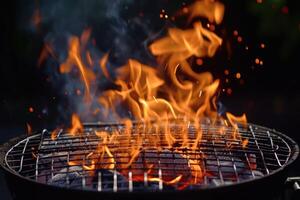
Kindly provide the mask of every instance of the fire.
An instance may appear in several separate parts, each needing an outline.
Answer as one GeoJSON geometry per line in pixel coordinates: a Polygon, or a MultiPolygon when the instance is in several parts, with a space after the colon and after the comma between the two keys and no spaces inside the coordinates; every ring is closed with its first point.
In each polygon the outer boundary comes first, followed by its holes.
{"type": "MultiPolygon", "coordinates": [[[[83,126],[78,116],[79,115],[73,114],[72,117],[72,126],[69,130],[68,132],[72,135],[75,135],[83,132],[83,126]]],[[[55,135],[57,134],[52,134],[55,135]]]]}
{"type": "Polygon", "coordinates": [[[222,21],[224,12],[224,5],[221,3],[217,2],[213,0],[204,0],[202,1],[197,1],[189,7],[190,12],[189,15],[189,21],[198,16],[207,18],[210,22],[215,22],[219,25],[222,21]]]}
{"type": "Polygon", "coordinates": [[[39,8],[37,8],[34,12],[32,18],[32,23],[36,29],[39,29],[39,27],[42,21],[42,18],[41,13],[39,8]]]}
{"type": "Polygon", "coordinates": [[[57,128],[51,132],[51,140],[54,140],[52,141],[56,140],[60,130],[62,129],[57,128]]]}
{"type": "Polygon", "coordinates": [[[27,133],[29,135],[33,134],[32,133],[32,128],[30,124],[28,123],[26,123],[27,133]]]}
{"type": "Polygon", "coordinates": [[[108,79],[110,78],[110,76],[107,69],[107,63],[109,55],[107,52],[100,60],[99,63],[102,71],[105,77],[108,79]]]}
{"type": "MultiPolygon", "coordinates": [[[[75,66],[79,69],[79,71],[85,87],[85,99],[89,102],[91,98],[90,89],[90,85],[95,79],[95,75],[93,71],[85,65],[83,61],[82,62],[81,50],[80,41],[78,37],[71,37],[69,41],[69,56],[65,62],[60,66],[60,72],[63,73],[67,73],[71,71],[74,65],[75,66]]],[[[89,34],[85,32],[84,31],[81,42],[82,43],[84,44],[89,36],[85,36],[89,34]]]]}
{"type": "MultiPolygon", "coordinates": [[[[195,21],[198,17],[207,18],[210,23],[220,24],[223,18],[224,10],[223,4],[210,0],[200,0],[185,8],[183,14],[188,16],[188,21],[194,23],[189,29],[169,28],[167,35],[152,42],[149,47],[150,51],[157,59],[157,66],[149,66],[134,59],[129,59],[127,63],[116,69],[115,77],[112,77],[107,68],[109,53],[105,54],[99,61],[94,63],[92,53],[85,49],[91,35],[91,29],[86,30],[81,37],[72,36],[69,41],[68,58],[60,66],[60,73],[71,73],[76,66],[85,89],[85,102],[90,103],[95,92],[92,86],[96,76],[92,70],[93,65],[98,65],[106,79],[113,81],[115,88],[104,91],[97,98],[97,102],[101,106],[96,113],[101,113],[104,118],[112,118],[124,125],[121,131],[95,131],[99,141],[96,149],[87,155],[85,161],[70,161],[69,165],[79,165],[92,173],[96,169],[104,169],[111,170],[118,169],[118,173],[123,174],[126,178],[130,168],[137,174],[131,178],[134,182],[144,180],[144,174],[137,169],[147,169],[148,182],[162,182],[168,185],[174,185],[179,189],[183,189],[191,184],[201,183],[204,175],[200,161],[206,155],[199,155],[198,149],[201,144],[203,131],[201,125],[202,120],[209,118],[212,125],[221,120],[224,124],[218,131],[219,134],[229,134],[234,141],[239,141],[244,149],[249,141],[240,137],[238,124],[247,125],[246,116],[236,117],[230,113],[226,113],[227,121],[218,114],[216,101],[220,83],[219,79],[215,80],[210,72],[196,73],[190,58],[196,57],[198,66],[203,65],[203,58],[214,56],[222,44],[222,40],[213,30],[205,28],[200,21],[195,21]],[[166,177],[160,177],[159,165],[164,165],[156,160],[146,159],[141,166],[142,155],[151,157],[154,151],[163,155],[166,162],[171,151],[187,165],[186,172],[182,172],[166,177]],[[183,149],[187,149],[197,155],[190,157],[186,156],[183,149]],[[232,133],[227,133],[226,129],[229,125],[233,129],[232,133]],[[125,109],[130,116],[126,117],[122,114],[125,109]],[[194,136],[190,135],[190,128],[194,128],[194,136]]],[[[72,125],[69,132],[73,137],[85,131],[78,115],[72,114],[72,125]]],[[[53,139],[56,138],[57,133],[53,131],[53,139]]]]}
{"type": "MultiPolygon", "coordinates": [[[[164,183],[168,185],[172,185],[175,184],[181,180],[182,176],[183,175],[180,175],[178,176],[172,180],[170,181],[165,181],[164,183]]],[[[164,181],[162,179],[158,178],[150,178],[149,181],[153,182],[157,182],[164,181]]]]}

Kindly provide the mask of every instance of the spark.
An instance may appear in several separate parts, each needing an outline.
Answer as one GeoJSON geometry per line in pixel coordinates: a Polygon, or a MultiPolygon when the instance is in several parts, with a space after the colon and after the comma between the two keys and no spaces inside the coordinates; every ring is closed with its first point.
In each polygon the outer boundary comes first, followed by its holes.
{"type": "Polygon", "coordinates": [[[182,10],[184,14],[185,12],[185,14],[189,12],[187,11],[189,11],[187,7],[184,7],[182,10]]]}
{"type": "Polygon", "coordinates": [[[258,63],[262,66],[263,65],[263,61],[262,60],[258,63]]]}
{"type": "Polygon", "coordinates": [[[230,95],[232,94],[232,89],[230,88],[227,89],[227,94],[230,95]]]}
{"type": "Polygon", "coordinates": [[[82,90],[78,89],[77,88],[76,93],[79,97],[81,95],[81,91],[82,90]]]}
{"type": "Polygon", "coordinates": [[[238,36],[238,31],[236,29],[233,33],[234,36],[238,36]]]}
{"type": "Polygon", "coordinates": [[[29,107],[28,111],[31,113],[35,112],[34,111],[34,108],[33,107],[29,107]]]}
{"type": "Polygon", "coordinates": [[[196,61],[197,65],[201,65],[199,66],[203,65],[203,60],[200,58],[199,57],[196,61]]]}
{"type": "Polygon", "coordinates": [[[238,36],[237,40],[238,42],[242,42],[242,40],[243,40],[241,36],[238,36]]]}
{"type": "Polygon", "coordinates": [[[225,75],[229,75],[229,70],[227,69],[223,71],[225,72],[224,73],[225,75]]]}
{"type": "Polygon", "coordinates": [[[285,7],[282,7],[281,12],[284,14],[288,14],[289,12],[289,8],[287,6],[283,6],[285,7]]]}

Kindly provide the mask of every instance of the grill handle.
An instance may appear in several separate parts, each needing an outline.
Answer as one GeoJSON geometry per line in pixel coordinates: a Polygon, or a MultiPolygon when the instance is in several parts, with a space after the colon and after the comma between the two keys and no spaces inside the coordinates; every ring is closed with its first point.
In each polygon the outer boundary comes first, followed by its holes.
{"type": "Polygon", "coordinates": [[[300,199],[300,176],[296,177],[288,177],[285,182],[285,184],[287,188],[286,192],[284,200],[285,199],[291,199],[293,200],[300,199]]]}
{"type": "Polygon", "coordinates": [[[296,191],[300,192],[300,176],[298,177],[288,177],[285,183],[287,183],[285,184],[289,187],[292,185],[294,191],[296,191]]]}

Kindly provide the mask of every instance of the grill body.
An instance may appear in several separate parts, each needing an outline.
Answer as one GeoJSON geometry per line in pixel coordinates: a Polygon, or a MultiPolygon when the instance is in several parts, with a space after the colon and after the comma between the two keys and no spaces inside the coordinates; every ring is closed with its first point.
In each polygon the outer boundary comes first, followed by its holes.
{"type": "MultiPolygon", "coordinates": [[[[129,198],[156,199],[220,199],[224,197],[234,199],[244,199],[263,198],[270,199],[274,195],[278,195],[277,193],[282,190],[287,173],[290,166],[298,156],[299,149],[296,143],[288,137],[278,132],[262,127],[250,124],[245,131],[240,131],[243,137],[248,137],[249,141],[248,147],[242,152],[248,154],[254,154],[256,159],[257,169],[261,168],[262,175],[258,175],[250,176],[242,180],[236,180],[229,184],[226,184],[226,176],[223,177],[223,183],[216,185],[212,185],[211,182],[203,182],[194,187],[179,191],[180,190],[157,189],[154,191],[133,189],[132,191],[128,191],[128,184],[122,191],[122,187],[115,191],[111,189],[99,192],[98,187],[63,187],[53,184],[48,184],[48,182],[38,178],[42,173],[36,170],[36,165],[33,171],[35,176],[31,177],[27,177],[22,174],[23,169],[17,168],[12,168],[13,159],[9,160],[9,155],[20,144],[23,150],[28,137],[23,137],[16,138],[5,144],[1,148],[1,164],[5,172],[6,178],[14,199],[22,199],[26,198],[37,199],[58,199],[68,198],[77,199],[97,198],[106,199],[125,199],[129,198]],[[268,151],[272,150],[270,156],[268,151]]],[[[224,169],[223,155],[218,155],[220,151],[217,144],[211,146],[201,144],[202,151],[209,148],[209,152],[213,152],[216,160],[218,160],[216,167],[218,174],[214,179],[219,180],[228,170],[224,169]]],[[[109,125],[90,124],[86,126],[89,130],[98,129],[102,127],[113,126],[109,125]]],[[[234,159],[230,167],[234,168],[233,175],[238,167],[239,160],[234,159]]],[[[34,136],[42,141],[47,141],[45,133],[41,133],[34,136]]],[[[46,143],[38,143],[39,153],[44,148],[46,143]]],[[[248,165],[245,167],[251,170],[246,173],[253,173],[248,165]]],[[[17,161],[21,163],[22,157],[18,157],[17,161]]],[[[235,153],[236,150],[231,150],[230,153],[235,153]]],[[[208,180],[213,177],[207,177],[208,180]]],[[[23,154],[27,151],[22,151],[23,154]]],[[[209,133],[207,131],[204,135],[209,133]]]]}

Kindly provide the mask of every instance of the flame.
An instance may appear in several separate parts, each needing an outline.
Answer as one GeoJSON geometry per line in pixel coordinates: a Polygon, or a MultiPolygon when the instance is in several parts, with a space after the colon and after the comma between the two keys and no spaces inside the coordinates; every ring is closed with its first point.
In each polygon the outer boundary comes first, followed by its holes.
{"type": "Polygon", "coordinates": [[[242,142],[242,147],[245,148],[246,148],[249,142],[249,140],[248,139],[244,139],[242,142]]]}
{"type": "Polygon", "coordinates": [[[104,76],[108,79],[110,78],[110,75],[109,74],[106,65],[107,67],[107,63],[109,55],[107,52],[105,55],[104,53],[104,56],[100,59],[99,63],[104,76]]]}
{"type": "Polygon", "coordinates": [[[49,55],[51,55],[51,57],[56,58],[54,51],[50,43],[45,43],[40,54],[38,61],[38,66],[41,66],[44,61],[46,60],[49,55]]]}
{"type": "MultiPolygon", "coordinates": [[[[97,98],[100,108],[94,109],[93,113],[101,114],[103,118],[113,118],[123,124],[121,130],[99,131],[95,133],[99,142],[96,149],[86,154],[85,161],[73,159],[69,162],[69,166],[78,165],[92,173],[96,169],[118,170],[126,178],[130,168],[136,175],[132,177],[132,181],[143,181],[145,171],[150,182],[162,182],[168,185],[173,185],[179,189],[183,189],[192,184],[197,184],[203,182],[204,170],[200,160],[206,156],[199,154],[199,147],[202,141],[203,131],[201,124],[202,119],[210,118],[212,126],[218,121],[223,121],[224,125],[217,130],[216,134],[224,135],[228,134],[234,141],[239,140],[242,147],[246,148],[248,140],[241,137],[239,133],[239,124],[246,126],[247,121],[245,115],[238,117],[226,112],[227,121],[218,115],[216,102],[220,83],[219,79],[215,80],[210,72],[197,73],[191,58],[195,58],[197,65],[203,65],[203,58],[210,58],[214,56],[222,44],[222,39],[211,29],[206,29],[198,19],[199,17],[208,19],[210,23],[220,24],[223,18],[224,10],[224,4],[211,0],[200,0],[189,6],[184,8],[183,14],[188,16],[188,21],[193,23],[188,29],[172,28],[168,29],[167,35],[152,42],[149,47],[150,52],[157,58],[157,66],[149,66],[134,59],[130,59],[122,66],[116,69],[114,78],[108,71],[107,66],[109,54],[105,54],[100,58],[92,54],[86,48],[91,35],[91,29],[87,29],[80,37],[72,36],[69,41],[68,57],[60,66],[60,73],[75,73],[74,66],[79,72],[79,76],[85,88],[85,101],[89,103],[93,95],[93,86],[96,76],[92,70],[93,65],[97,65],[105,77],[114,83],[114,87],[101,93],[97,98]],[[160,163],[152,158],[142,160],[152,155],[153,151],[168,156],[168,152],[172,152],[176,156],[186,162],[186,173],[179,172],[169,176],[157,176],[160,163]],[[129,117],[124,118],[124,110],[129,112],[129,117]],[[183,149],[187,149],[191,153],[187,155],[183,149]],[[228,127],[232,127],[232,131],[227,131],[228,127]],[[193,128],[193,137],[189,132],[193,128]]],[[[69,132],[73,137],[84,131],[78,115],[72,114],[72,125],[69,132]]],[[[55,131],[50,138],[55,139],[57,134],[55,131]]]]}
{"type": "MultiPolygon", "coordinates": [[[[72,70],[73,66],[76,66],[79,70],[82,79],[85,87],[85,99],[89,102],[91,98],[90,89],[90,85],[95,79],[96,78],[94,72],[85,65],[82,59],[81,53],[81,48],[80,41],[78,37],[71,37],[69,41],[69,50],[68,57],[66,61],[60,65],[60,72],[63,73],[68,73],[72,70]]],[[[82,43],[85,43],[86,37],[88,37],[86,32],[85,31],[82,37],[82,43]]]]}
{"type": "Polygon", "coordinates": [[[62,129],[57,128],[51,132],[51,140],[54,140],[52,141],[56,140],[60,130],[62,129]]]}
{"type": "Polygon", "coordinates": [[[94,170],[95,168],[95,162],[93,159],[91,162],[91,165],[83,165],[83,169],[88,170],[94,170]]]}
{"type": "Polygon", "coordinates": [[[214,0],[204,0],[202,1],[197,1],[188,8],[189,12],[189,20],[187,21],[191,21],[193,18],[200,17],[204,17],[208,19],[211,23],[214,22],[218,23],[219,25],[222,21],[224,13],[224,9],[225,9],[223,4],[219,2],[215,2],[214,0]]]}
{"type": "Polygon", "coordinates": [[[32,128],[30,124],[28,123],[26,123],[27,133],[29,135],[33,134],[32,133],[32,128]]]}
{"type": "Polygon", "coordinates": [[[182,176],[183,175],[180,175],[175,178],[169,181],[165,181],[160,178],[149,178],[149,181],[152,182],[163,182],[168,185],[172,185],[177,183],[181,180],[182,176]]]}
{"type": "Polygon", "coordinates": [[[226,114],[227,118],[232,126],[236,128],[237,130],[238,128],[238,124],[242,124],[244,126],[248,125],[247,124],[247,119],[245,114],[244,114],[241,116],[235,116],[232,114],[227,112],[226,114]]]}
{"type": "Polygon", "coordinates": [[[41,12],[39,8],[36,8],[32,16],[32,22],[35,28],[38,29],[39,29],[40,26],[42,21],[42,17],[41,12]]]}
{"type": "Polygon", "coordinates": [[[78,115],[74,114],[72,116],[72,125],[70,129],[69,128],[69,132],[71,135],[75,135],[83,132],[83,126],[80,120],[78,115]]]}

